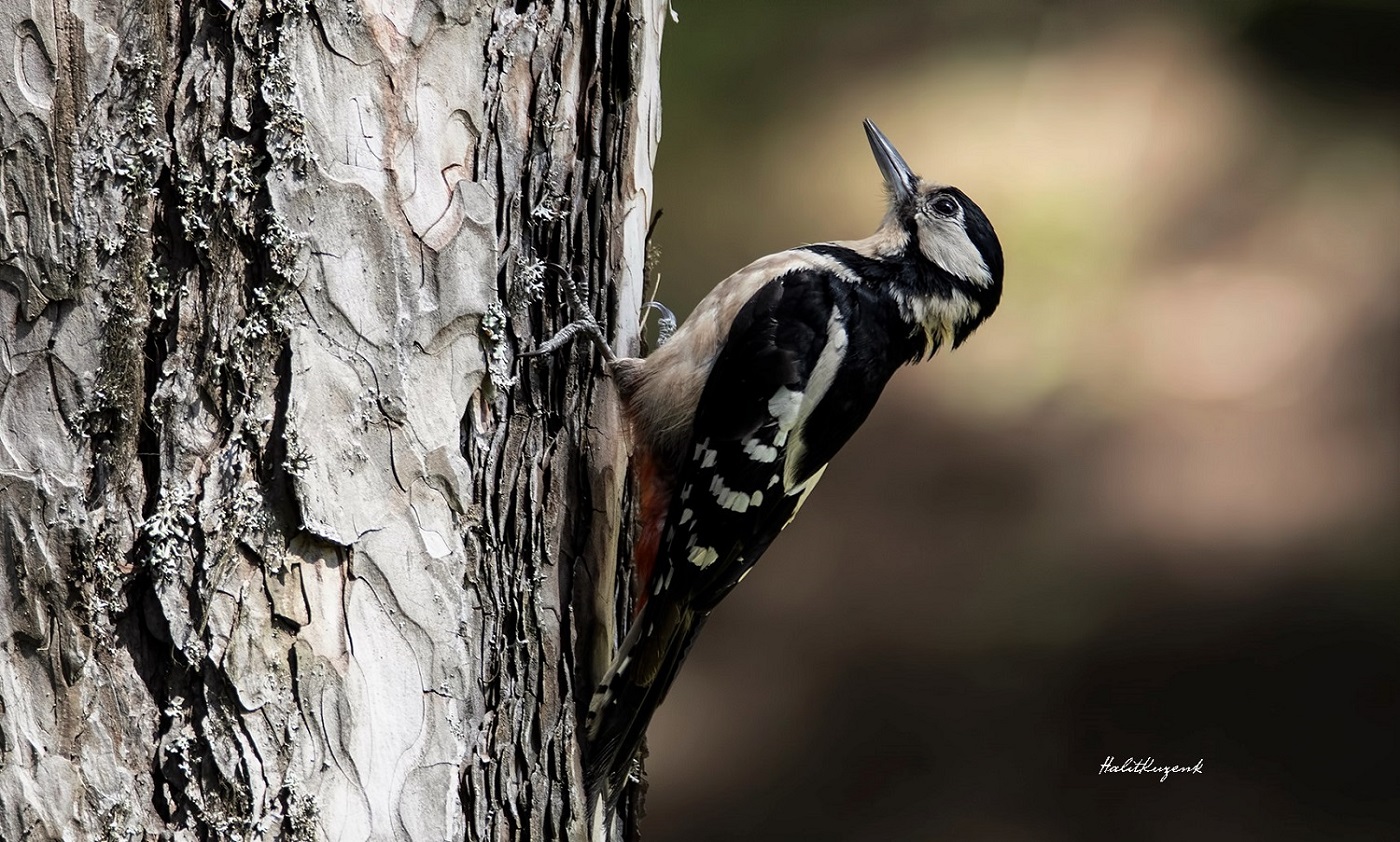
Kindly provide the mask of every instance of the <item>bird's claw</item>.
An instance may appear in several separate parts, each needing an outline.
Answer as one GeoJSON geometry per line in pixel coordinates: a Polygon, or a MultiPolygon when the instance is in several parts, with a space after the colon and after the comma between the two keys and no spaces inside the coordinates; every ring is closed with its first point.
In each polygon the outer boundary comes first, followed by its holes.
{"type": "Polygon", "coordinates": [[[658,312],[658,330],[656,347],[660,348],[671,338],[677,327],[677,321],[673,312],[660,302],[654,300],[647,302],[642,311],[654,310],[658,312]]]}
{"type": "Polygon", "coordinates": [[[586,318],[575,321],[567,325],[533,350],[521,352],[520,357],[532,358],[548,355],[566,346],[581,334],[599,348],[605,360],[609,363],[615,362],[618,358],[611,348],[600,326],[589,314],[586,318]]]}
{"type": "Polygon", "coordinates": [[[565,347],[581,334],[599,348],[606,362],[610,364],[616,362],[618,358],[610,345],[602,328],[598,323],[591,310],[582,299],[572,277],[565,274],[563,278],[563,285],[574,312],[579,314],[579,318],[564,327],[533,350],[521,352],[520,357],[531,358],[544,356],[565,347]]]}

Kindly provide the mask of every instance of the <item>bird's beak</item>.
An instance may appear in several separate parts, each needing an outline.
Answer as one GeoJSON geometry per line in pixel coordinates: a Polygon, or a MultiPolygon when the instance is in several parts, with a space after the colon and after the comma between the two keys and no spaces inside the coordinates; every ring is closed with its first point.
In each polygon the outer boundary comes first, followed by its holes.
{"type": "Polygon", "coordinates": [[[918,179],[896,149],[872,121],[866,119],[863,124],[874,156],[895,202],[900,204],[915,194],[918,179]]]}

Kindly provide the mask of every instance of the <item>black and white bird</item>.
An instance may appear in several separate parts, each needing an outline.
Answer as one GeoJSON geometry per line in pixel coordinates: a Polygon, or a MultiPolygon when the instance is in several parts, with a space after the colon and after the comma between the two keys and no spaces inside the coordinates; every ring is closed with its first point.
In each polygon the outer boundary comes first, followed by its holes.
{"type": "Polygon", "coordinates": [[[709,614],[746,574],[801,507],[831,459],[865,420],[895,369],[961,344],[996,309],[1002,293],[1003,255],[997,236],[983,211],[961,189],[920,179],[872,122],[864,127],[888,192],[888,210],[876,233],[863,239],[803,246],[759,259],[715,286],[669,341],[645,359],[606,357],[630,419],[642,503],[635,572],[640,594],[632,627],[591,701],[586,727],[585,761],[590,790],[612,804],[625,782],[646,730],[709,614]]]}

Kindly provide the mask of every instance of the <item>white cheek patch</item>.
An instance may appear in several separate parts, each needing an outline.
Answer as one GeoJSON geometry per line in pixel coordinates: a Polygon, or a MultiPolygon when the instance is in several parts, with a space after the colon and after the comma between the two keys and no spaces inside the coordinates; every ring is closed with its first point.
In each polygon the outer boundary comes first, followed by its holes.
{"type": "Polygon", "coordinates": [[[921,215],[918,220],[918,233],[920,250],[927,259],[956,276],[961,277],[982,286],[989,286],[992,282],[991,272],[977,247],[970,239],[959,219],[932,218],[921,215]]]}

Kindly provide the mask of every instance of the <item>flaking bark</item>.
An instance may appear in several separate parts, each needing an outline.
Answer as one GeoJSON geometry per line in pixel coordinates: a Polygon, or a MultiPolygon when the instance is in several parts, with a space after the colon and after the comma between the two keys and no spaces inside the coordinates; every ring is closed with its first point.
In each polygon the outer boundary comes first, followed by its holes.
{"type": "Polygon", "coordinates": [[[0,629],[0,837],[7,839],[587,839],[589,818],[580,785],[576,715],[611,647],[626,456],[614,395],[584,346],[556,360],[522,366],[514,354],[570,319],[565,282],[575,282],[626,352],[636,339],[653,155],[659,132],[659,47],[665,3],[649,0],[549,4],[444,2],[50,3],[0,3],[0,40],[16,57],[0,64],[0,629]]]}

